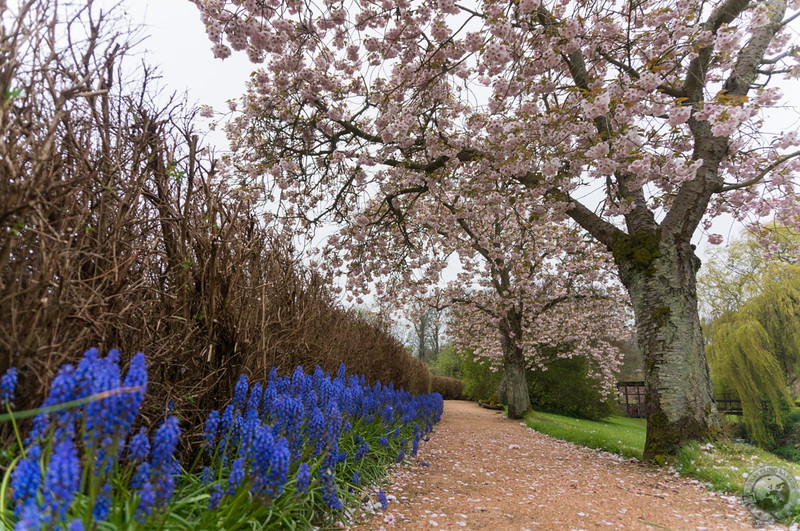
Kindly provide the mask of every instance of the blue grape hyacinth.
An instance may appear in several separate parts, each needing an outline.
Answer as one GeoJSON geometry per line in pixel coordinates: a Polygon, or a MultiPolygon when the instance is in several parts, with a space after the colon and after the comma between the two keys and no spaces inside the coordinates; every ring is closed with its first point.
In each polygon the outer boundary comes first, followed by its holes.
{"type": "Polygon", "coordinates": [[[296,477],[297,487],[297,492],[301,494],[305,494],[308,490],[310,482],[310,469],[308,463],[303,462],[298,469],[296,477]]]}
{"type": "Polygon", "coordinates": [[[51,455],[44,481],[44,508],[57,515],[62,522],[65,518],[67,510],[80,486],[81,469],[76,448],[70,439],[56,444],[51,455]]]}
{"type": "Polygon", "coordinates": [[[12,367],[4,374],[0,380],[0,401],[7,402],[12,402],[14,399],[15,391],[17,383],[17,368],[12,367]]]}
{"type": "MultiPolygon", "coordinates": [[[[207,506],[211,520],[230,508],[231,502],[244,511],[241,500],[252,500],[274,519],[293,504],[283,496],[296,496],[294,502],[302,504],[321,498],[328,510],[339,511],[345,507],[340,493],[367,491],[374,480],[373,467],[404,460],[407,441],[413,454],[442,414],[442,398],[438,394],[415,396],[390,384],[367,384],[364,376],[348,375],[342,364],[333,376],[317,367],[307,375],[299,365],[290,375],[281,377],[273,367],[266,382],[250,382],[244,374],[237,380],[231,402],[223,409],[210,412],[204,426],[198,458],[200,482],[190,479],[191,489],[200,483],[207,506]]],[[[138,521],[145,529],[169,516],[177,505],[170,500],[186,486],[176,454],[181,434],[178,418],[171,408],[150,439],[144,427],[135,432],[148,381],[146,359],[140,352],[132,357],[124,377],[120,369],[120,354],[112,349],[104,358],[97,349],[88,349],[78,364],[61,366],[43,405],[56,408],[37,416],[26,443],[27,448],[11,472],[10,485],[14,511],[13,520],[17,529],[82,529],[86,521],[88,530],[105,520],[111,526],[123,514],[138,521]],[[126,503],[124,510],[114,504],[126,503]]],[[[16,385],[16,371],[10,369],[0,380],[0,400],[12,401],[16,385]]],[[[389,502],[381,491],[377,499],[384,509],[389,502]]]]}
{"type": "Polygon", "coordinates": [[[388,506],[388,499],[384,491],[382,489],[378,491],[377,498],[379,503],[382,510],[387,510],[388,506]]]}
{"type": "Polygon", "coordinates": [[[42,485],[43,478],[39,462],[41,455],[41,448],[37,445],[29,447],[26,457],[20,460],[12,475],[11,483],[12,487],[13,499],[16,504],[16,511],[18,517],[23,508],[32,505],[36,504],[37,495],[42,485]]]}

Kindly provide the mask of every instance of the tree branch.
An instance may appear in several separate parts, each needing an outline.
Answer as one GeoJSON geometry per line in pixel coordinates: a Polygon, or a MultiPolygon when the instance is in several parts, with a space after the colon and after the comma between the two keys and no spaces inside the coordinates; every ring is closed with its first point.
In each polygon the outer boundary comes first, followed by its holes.
{"type": "Polygon", "coordinates": [[[715,193],[723,193],[751,186],[759,182],[768,174],[777,167],[790,159],[800,156],[800,151],[796,151],[781,157],[766,167],[755,177],[745,182],[739,183],[726,184],[715,193]]]}
{"type": "MultiPolygon", "coordinates": [[[[545,193],[543,197],[569,204],[566,214],[587,231],[597,240],[610,249],[614,242],[620,237],[626,235],[623,231],[606,221],[579,202],[570,197],[569,194],[557,187],[553,187],[545,193]]],[[[536,174],[530,173],[515,179],[530,190],[539,186],[540,180],[536,174]]]]}
{"type": "MultiPolygon", "coordinates": [[[[706,75],[713,50],[713,44],[702,48],[694,59],[690,63],[684,83],[683,92],[690,103],[702,101],[704,88],[706,84],[706,75]]],[[[749,6],[749,0],[726,0],[723,4],[714,9],[703,26],[713,34],[724,24],[731,22],[749,6]]]]}
{"type": "MultiPolygon", "coordinates": [[[[426,163],[415,162],[407,160],[401,161],[394,159],[387,159],[381,163],[387,166],[402,168],[422,172],[428,174],[432,174],[445,166],[453,157],[443,155],[435,159],[426,163]]],[[[457,154],[455,158],[461,162],[469,162],[477,160],[485,156],[483,153],[472,148],[462,148],[457,154]]]]}
{"type": "Polygon", "coordinates": [[[453,303],[457,303],[462,304],[471,305],[475,307],[486,314],[494,318],[498,318],[500,317],[497,313],[490,309],[473,300],[458,297],[454,297],[450,299],[453,303]]]}
{"type": "Polygon", "coordinates": [[[736,63],[729,77],[725,82],[723,88],[730,94],[736,96],[743,96],[747,94],[751,85],[757,77],[759,67],[762,63],[767,49],[775,35],[780,29],[786,6],[786,0],[768,0],[767,4],[770,17],[769,23],[757,28],[748,42],[739,52],[736,63]]]}
{"type": "MultiPolygon", "coordinates": [[[[632,200],[633,209],[626,218],[631,226],[653,228],[655,224],[655,220],[647,205],[642,187],[633,188],[628,186],[629,180],[627,175],[620,173],[615,173],[620,198],[632,200]]],[[[589,87],[591,81],[582,51],[577,50],[568,56],[561,54],[577,87],[586,92],[590,91],[589,87]]],[[[608,116],[603,115],[594,118],[593,122],[601,138],[607,139],[611,137],[611,123],[608,116]]],[[[603,242],[607,245],[611,243],[603,242]]]]}
{"type": "MultiPolygon", "coordinates": [[[[638,71],[631,66],[623,63],[610,56],[610,54],[600,51],[600,55],[607,61],[636,80],[640,79],[640,75],[638,71]]],[[[685,94],[683,90],[667,85],[660,85],[655,89],[660,92],[675,98],[684,98],[685,94]]]]}

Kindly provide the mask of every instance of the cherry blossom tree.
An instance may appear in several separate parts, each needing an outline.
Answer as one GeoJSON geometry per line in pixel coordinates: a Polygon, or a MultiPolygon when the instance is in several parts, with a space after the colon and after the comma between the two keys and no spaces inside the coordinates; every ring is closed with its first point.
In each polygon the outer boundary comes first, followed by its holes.
{"type": "Polygon", "coordinates": [[[536,224],[529,226],[514,223],[518,211],[511,209],[502,220],[485,218],[485,232],[480,232],[476,218],[469,225],[465,223],[460,262],[464,270],[445,290],[445,298],[450,301],[454,312],[451,334],[456,345],[479,356],[492,358],[504,371],[504,391],[510,418],[520,418],[531,407],[525,369],[546,368],[554,352],[563,358],[581,354],[589,359],[598,379],[608,386],[615,376],[620,354],[616,344],[631,334],[625,324],[627,296],[609,276],[611,262],[597,250],[577,246],[575,233],[564,226],[536,224]]]}
{"type": "MultiPolygon", "coordinates": [[[[432,184],[460,182],[487,183],[487,190],[498,181],[520,185],[517,197],[541,198],[550,216],[568,216],[611,252],[634,309],[639,345],[645,358],[648,431],[644,457],[659,460],[688,440],[714,437],[719,431],[697,311],[696,274],[699,264],[690,242],[693,234],[720,213],[767,215],[774,210],[785,225],[800,224],[800,210],[794,194],[798,133],[768,135],[763,126],[763,114],[783,101],[773,81],[800,74],[785,0],[645,0],[641,1],[485,0],[464,5],[451,0],[363,0],[303,2],[296,0],[195,0],[218,58],[242,50],[264,67],[253,74],[239,118],[227,127],[240,148],[242,170],[254,178],[270,174],[285,215],[298,217],[305,223],[326,219],[365,226],[364,201],[383,201],[383,214],[403,223],[405,206],[431,192],[432,184]]],[[[489,192],[469,197],[476,206],[489,200],[489,192]]]]}
{"type": "Polygon", "coordinates": [[[525,368],[540,367],[553,351],[566,358],[580,353],[590,359],[601,380],[608,384],[614,375],[620,353],[615,345],[631,335],[625,324],[627,296],[611,273],[613,268],[610,255],[584,239],[574,225],[546,218],[545,207],[517,183],[498,181],[490,188],[485,181],[464,180],[455,172],[450,179],[443,175],[422,196],[396,198],[391,209],[381,197],[364,205],[358,218],[363,222],[349,225],[330,239],[323,262],[349,277],[348,292],[356,296],[369,292],[382,299],[412,306],[424,303],[437,308],[444,306],[458,314],[449,331],[459,346],[492,359],[503,369],[509,418],[521,418],[530,408],[525,368]],[[456,279],[441,289],[443,271],[456,263],[461,271],[456,279]],[[403,213],[401,221],[392,215],[392,208],[403,213]],[[486,196],[481,202],[472,199],[481,194],[486,196]]]}
{"type": "Polygon", "coordinates": [[[463,291],[454,297],[455,303],[451,325],[453,342],[459,349],[494,361],[495,365],[503,368],[505,373],[504,385],[509,407],[509,417],[525,412],[517,404],[530,404],[525,369],[544,370],[557,359],[581,356],[588,358],[591,375],[601,384],[601,393],[606,393],[614,387],[621,360],[620,341],[630,337],[630,331],[626,325],[625,296],[603,284],[588,282],[579,275],[571,275],[563,284],[564,276],[542,273],[535,287],[524,290],[515,289],[503,296],[490,289],[463,291]],[[520,358],[524,360],[518,367],[513,363],[520,358]]]}

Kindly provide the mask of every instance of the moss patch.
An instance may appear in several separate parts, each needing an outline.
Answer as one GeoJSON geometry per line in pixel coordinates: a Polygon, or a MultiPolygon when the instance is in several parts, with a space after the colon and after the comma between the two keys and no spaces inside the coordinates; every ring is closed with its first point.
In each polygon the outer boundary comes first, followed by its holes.
{"type": "Polygon", "coordinates": [[[648,275],[654,273],[654,268],[653,263],[660,255],[659,245],[661,240],[661,235],[659,230],[645,231],[629,235],[624,235],[616,238],[612,245],[612,252],[616,263],[621,266],[626,266],[636,270],[644,272],[648,275]]]}

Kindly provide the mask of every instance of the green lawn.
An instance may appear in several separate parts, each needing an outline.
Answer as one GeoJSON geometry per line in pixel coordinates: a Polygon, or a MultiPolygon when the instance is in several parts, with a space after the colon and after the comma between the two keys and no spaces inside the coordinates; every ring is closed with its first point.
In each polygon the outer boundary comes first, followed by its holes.
{"type": "MultiPolygon", "coordinates": [[[[791,471],[796,477],[800,477],[800,464],[790,462],[751,445],[723,441],[712,444],[691,443],[682,448],[674,462],[674,466],[682,475],[696,478],[711,485],[714,489],[735,494],[741,493],[748,474],[760,465],[776,465],[791,471]]],[[[525,419],[528,426],[545,434],[582,445],[605,450],[619,455],[641,459],[645,440],[646,420],[614,416],[599,422],[573,418],[555,414],[537,412],[529,414],[525,419]]],[[[792,518],[797,519],[800,512],[799,506],[792,518]]]]}
{"type": "Polygon", "coordinates": [[[683,475],[694,477],[708,483],[716,490],[739,494],[743,489],[747,474],[759,466],[766,465],[778,466],[790,471],[796,477],[800,477],[800,464],[787,461],[773,454],[756,447],[747,444],[728,442],[702,445],[695,442],[684,446],[678,454],[674,467],[683,475]]]}
{"type": "Polygon", "coordinates": [[[559,439],[566,440],[585,446],[604,450],[627,457],[634,457],[641,460],[645,439],[646,421],[642,419],[614,416],[602,421],[592,421],[548,413],[535,412],[526,417],[526,423],[532,429],[559,439]]]}

